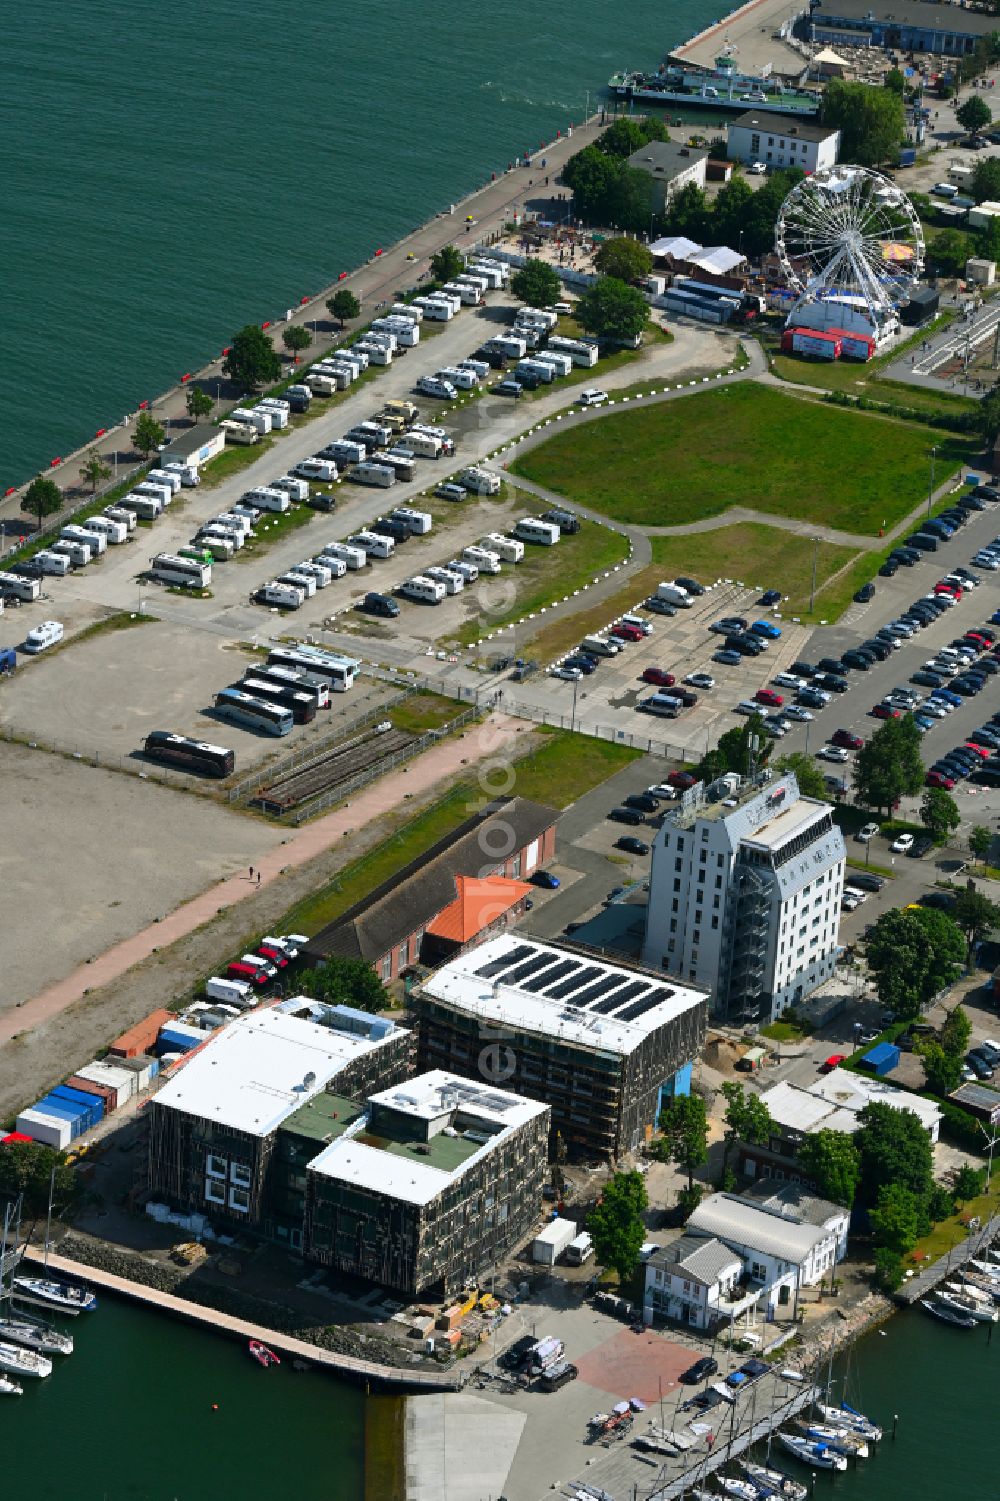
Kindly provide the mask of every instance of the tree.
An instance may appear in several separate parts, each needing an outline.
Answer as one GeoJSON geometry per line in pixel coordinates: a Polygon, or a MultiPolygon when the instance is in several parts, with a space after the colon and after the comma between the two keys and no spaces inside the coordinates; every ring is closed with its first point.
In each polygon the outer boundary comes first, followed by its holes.
{"type": "Polygon", "coordinates": [[[653,266],[653,256],[647,247],[636,240],[625,237],[619,237],[603,242],[594,258],[595,269],[601,274],[615,277],[626,282],[636,282],[648,276],[653,266]]]}
{"type": "Polygon", "coordinates": [[[1000,435],[1000,387],[995,386],[981,399],[978,410],[978,426],[986,444],[992,446],[1000,435]]]}
{"type": "Polygon", "coordinates": [[[988,125],[992,122],[992,111],[984,98],[978,93],[974,93],[955,110],[955,118],[962,127],[973,135],[977,135],[988,125]]]}
{"type": "Polygon", "coordinates": [[[852,1135],[839,1131],[824,1129],[804,1137],[799,1149],[798,1160],[802,1172],[815,1186],[819,1196],[849,1209],[853,1206],[860,1174],[860,1161],[852,1135]]]}
{"type": "Polygon", "coordinates": [[[392,1004],[390,995],[373,967],[363,960],[335,956],[324,961],[313,969],[305,971],[299,978],[298,985],[302,993],[332,1003],[343,1002],[370,1013],[385,1009],[392,1004]]]}
{"type": "Polygon", "coordinates": [[[649,316],[649,306],[640,292],[617,278],[603,276],[583,294],[577,305],[577,318],[581,325],[599,338],[631,344],[638,340],[647,324],[649,316]]]}
{"type": "Polygon", "coordinates": [[[978,161],[974,167],[971,183],[971,191],[977,202],[982,202],[986,200],[995,201],[1000,195],[1000,157],[989,156],[978,161]]]}
{"type": "Polygon", "coordinates": [[[112,472],[111,467],[104,462],[96,452],[92,452],[85,460],[80,469],[80,477],[90,485],[93,494],[96,494],[100,484],[111,476],[112,472]]]}
{"type": "Polygon", "coordinates": [[[885,721],[858,753],[854,773],[855,790],[859,801],[865,806],[889,815],[897,802],[904,796],[917,794],[924,784],[925,772],[920,753],[920,733],[910,714],[885,721]]]}
{"type": "Polygon", "coordinates": [[[874,1258],[875,1266],[875,1284],[882,1292],[891,1293],[898,1289],[904,1279],[904,1269],[901,1257],[887,1248],[881,1247],[876,1250],[874,1258]]]}
{"type": "Polygon", "coordinates": [[[668,140],[669,134],[666,125],[660,118],[651,116],[640,117],[630,116],[621,116],[597,138],[596,149],[609,156],[625,159],[652,140],[668,140]]]}
{"type": "Polygon", "coordinates": [[[723,733],[714,749],[707,752],[698,767],[698,778],[708,783],[728,772],[735,772],[744,777],[749,775],[753,767],[759,767],[766,763],[770,756],[773,742],[765,735],[763,715],[755,712],[744,722],[723,733]]]}
{"type": "Polygon", "coordinates": [[[933,1041],[928,1041],[921,1046],[920,1050],[924,1071],[926,1087],[932,1093],[940,1097],[945,1097],[958,1087],[961,1081],[962,1058],[947,1051],[939,1044],[933,1041]]]}
{"type": "Polygon", "coordinates": [[[962,1202],[966,1202],[979,1196],[983,1191],[986,1180],[986,1170],[973,1168],[970,1164],[963,1164],[958,1170],[954,1178],[953,1189],[955,1198],[962,1202]]]}
{"type": "Polygon", "coordinates": [[[737,245],[741,234],[746,232],[748,220],[752,215],[752,201],[755,195],[745,177],[741,175],[734,175],[730,182],[721,188],[715,199],[712,215],[713,238],[717,238],[719,243],[737,245]]]}
{"type": "Polygon", "coordinates": [[[214,406],[213,398],[197,384],[187,387],[186,394],[186,404],[188,415],[194,422],[209,416],[214,406]]]}
{"type": "Polygon", "coordinates": [[[695,1094],[673,1096],[661,1113],[659,1122],[672,1161],[687,1174],[689,1194],[694,1190],[694,1170],[707,1161],[707,1145],[708,1125],[704,1098],[695,1094]]]}
{"type": "Polygon", "coordinates": [[[956,800],[943,788],[928,786],[923,795],[920,808],[920,821],[937,844],[943,844],[950,833],[957,829],[961,820],[956,800]]]}
{"type": "Polygon", "coordinates": [[[877,919],[866,938],[866,958],[881,1002],[892,1009],[900,1019],[913,1019],[928,1001],[955,978],[963,952],[960,932],[947,914],[920,907],[911,909],[890,909],[877,919]]]}
{"type": "Polygon", "coordinates": [[[672,235],[682,235],[698,242],[705,238],[713,217],[705,190],[690,182],[670,197],[665,213],[665,226],[672,235]]]}
{"type": "Polygon", "coordinates": [[[53,1203],[63,1206],[73,1198],[76,1188],[75,1170],[66,1163],[64,1154],[35,1142],[13,1142],[5,1145],[0,1155],[0,1198],[15,1198],[20,1194],[24,1195],[23,1211],[31,1217],[46,1213],[54,1168],[53,1203]]]}
{"type": "Polygon", "coordinates": [[[530,259],[510,279],[510,289],[514,296],[529,306],[540,308],[546,308],[559,301],[562,295],[562,283],[555,269],[542,260],[530,259]]]}
{"type": "Polygon", "coordinates": [[[223,362],[223,371],[226,377],[245,390],[252,390],[277,380],[281,374],[281,361],[265,331],[253,323],[245,326],[233,336],[228,352],[223,362]]]}
{"type": "Polygon", "coordinates": [[[1000,907],[980,892],[971,883],[957,893],[951,916],[965,935],[970,953],[975,944],[1000,923],[1000,907]]]}
{"type": "Polygon", "coordinates": [[[361,311],[361,305],[358,299],[350,289],[342,288],[326,301],[326,306],[329,313],[339,321],[342,329],[347,321],[357,318],[361,311]]]}
{"type": "Polygon", "coordinates": [[[898,1185],[925,1200],[932,1184],[933,1150],[928,1133],[913,1111],[894,1108],[882,1102],[873,1102],[864,1108],[858,1117],[860,1124],[854,1138],[860,1164],[860,1174],[857,1197],[859,1203],[869,1208],[878,1204],[881,1191],[889,1185],[898,1185]]]}
{"type": "Polygon", "coordinates": [[[970,236],[954,229],[943,229],[928,246],[929,265],[933,274],[949,278],[963,276],[967,259],[975,253],[975,242],[970,236]]]}
{"type": "Polygon", "coordinates": [[[826,85],[821,116],[823,124],[839,129],[841,133],[839,159],[863,166],[874,166],[894,159],[905,132],[905,113],[901,97],[890,89],[874,89],[865,84],[833,79],[826,85]]]}
{"type": "Polygon", "coordinates": [[[614,1269],[623,1283],[634,1273],[645,1238],[645,1227],[641,1216],[649,1203],[642,1174],[633,1171],[615,1174],[605,1186],[601,1199],[589,1217],[588,1226],[598,1261],[614,1269]]]}
{"type": "Polygon", "coordinates": [[[897,68],[892,68],[884,75],[883,82],[883,86],[899,96],[903,96],[905,89],[905,78],[901,70],[897,68]]]}
{"type": "Polygon", "coordinates": [[[460,251],[453,245],[446,245],[431,256],[430,263],[431,275],[436,282],[444,283],[451,281],[454,277],[463,273],[465,269],[465,261],[460,251]]]}
{"type": "Polygon", "coordinates": [[[778,774],[791,773],[795,775],[800,791],[803,796],[824,801],[828,796],[824,774],[813,757],[803,752],[793,752],[782,755],[771,766],[778,774]]]}
{"type": "Polygon", "coordinates": [[[722,1091],[727,1103],[724,1119],[725,1128],[724,1135],[722,1169],[724,1175],[727,1169],[730,1151],[738,1140],[753,1145],[765,1145],[774,1131],[773,1122],[766,1104],[761,1096],[746,1091],[741,1082],[729,1081],[722,1084],[722,1091]]]}
{"type": "Polygon", "coordinates": [[[906,911],[906,915],[925,935],[930,944],[923,986],[923,1001],[928,1002],[957,978],[965,956],[962,935],[958,926],[949,914],[932,908],[918,906],[906,911]]]}
{"type": "Polygon", "coordinates": [[[284,346],[289,352],[296,356],[310,345],[312,341],[312,337],[308,329],[301,325],[291,325],[282,332],[282,341],[284,346]]]}
{"type": "Polygon", "coordinates": [[[164,426],[147,411],[141,411],[138,416],[133,436],[133,444],[136,450],[148,458],[151,453],[158,450],[165,441],[166,435],[164,426]]]}
{"type": "Polygon", "coordinates": [[[990,850],[993,839],[992,831],[987,826],[975,825],[970,832],[968,840],[970,850],[977,859],[984,861],[990,850]]]}
{"type": "Polygon", "coordinates": [[[677,1204],[682,1218],[685,1223],[700,1203],[704,1193],[704,1186],[700,1183],[694,1183],[678,1191],[677,1198],[677,1204]]]}
{"type": "Polygon", "coordinates": [[[955,1005],[941,1028],[940,1043],[945,1052],[960,1059],[968,1049],[972,1033],[972,1026],[967,1013],[961,1005],[955,1005]]]}
{"type": "Polygon", "coordinates": [[[933,1222],[941,1222],[953,1214],[956,1206],[954,1196],[943,1185],[935,1184],[927,1202],[927,1212],[929,1219],[933,1222]]]}
{"type": "Polygon", "coordinates": [[[876,1207],[869,1211],[875,1245],[891,1251],[900,1256],[911,1250],[922,1233],[927,1233],[930,1225],[924,1201],[911,1190],[897,1183],[891,1183],[880,1190],[876,1207]]]}
{"type": "Polygon", "coordinates": [[[33,480],[28,487],[21,502],[21,509],[35,516],[40,524],[44,517],[60,510],[64,503],[64,497],[56,483],[46,476],[39,475],[33,480]]]}

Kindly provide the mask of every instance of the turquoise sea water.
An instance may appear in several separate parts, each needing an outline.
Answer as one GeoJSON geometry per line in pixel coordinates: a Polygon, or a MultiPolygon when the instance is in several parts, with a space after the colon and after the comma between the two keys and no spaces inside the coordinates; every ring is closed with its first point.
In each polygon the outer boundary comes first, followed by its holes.
{"type": "Polygon", "coordinates": [[[524,148],[533,148],[595,105],[610,73],[625,65],[648,66],[721,12],[711,0],[632,0],[624,9],[596,0],[550,9],[522,0],[484,8],[386,0],[344,6],[297,0],[265,5],[258,0],[175,0],[170,6],[130,6],[115,0],[61,0],[56,4],[12,7],[5,15],[0,127],[6,150],[1,297],[6,356],[0,363],[0,491],[73,448],[221,350],[237,326],[275,316],[484,181],[524,148]]]}

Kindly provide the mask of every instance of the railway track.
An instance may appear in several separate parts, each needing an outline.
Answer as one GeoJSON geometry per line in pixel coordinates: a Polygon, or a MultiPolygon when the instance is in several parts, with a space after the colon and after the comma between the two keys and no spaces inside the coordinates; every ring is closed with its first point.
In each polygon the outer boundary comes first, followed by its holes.
{"type": "Polygon", "coordinates": [[[370,731],[334,746],[329,751],[271,783],[260,788],[249,801],[251,805],[270,813],[279,814],[287,813],[310,799],[335,790],[338,784],[350,782],[361,770],[368,770],[389,759],[411,744],[416,737],[410,732],[393,728],[380,732],[374,726],[370,731]]]}

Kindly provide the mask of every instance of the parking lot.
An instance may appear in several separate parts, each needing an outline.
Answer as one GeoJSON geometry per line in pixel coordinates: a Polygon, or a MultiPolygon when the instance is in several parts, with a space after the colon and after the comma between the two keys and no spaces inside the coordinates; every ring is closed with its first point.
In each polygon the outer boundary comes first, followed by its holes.
{"type": "Polygon", "coordinates": [[[8,733],[65,751],[98,757],[112,767],[127,759],[134,767],[143,764],[137,754],[150,730],[165,729],[235,749],[237,774],[283,755],[321,734],[328,734],[338,721],[353,721],[369,707],[391,696],[392,690],[375,679],[359,678],[350,694],[331,694],[330,709],[319,711],[310,725],[296,725],[288,736],[277,738],[222,719],[213,708],[216,693],[239,680],[254,659],[220,634],[192,630],[175,622],[161,620],[128,630],[103,633],[79,643],[73,651],[58,651],[40,659],[32,671],[18,671],[0,695],[0,722],[8,733]]]}

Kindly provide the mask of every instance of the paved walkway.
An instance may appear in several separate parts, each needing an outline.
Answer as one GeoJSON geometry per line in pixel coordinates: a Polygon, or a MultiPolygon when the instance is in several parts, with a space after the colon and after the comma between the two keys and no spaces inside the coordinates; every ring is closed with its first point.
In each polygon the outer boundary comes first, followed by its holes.
{"type": "Polygon", "coordinates": [[[444,779],[466,775],[468,765],[493,754],[519,722],[511,716],[496,714],[460,738],[445,741],[388,778],[384,777],[338,809],[295,833],[271,852],[262,856],[259,870],[219,882],[157,922],[116,945],[17,1008],[0,1016],[0,1044],[66,1010],[86,994],[119,978],[123,973],[217,917],[219,910],[250,901],[261,887],[270,885],[288,869],[303,866],[339,840],[348,838],[355,829],[399,808],[401,801],[400,778],[405,776],[405,799],[419,797],[444,779]]]}

